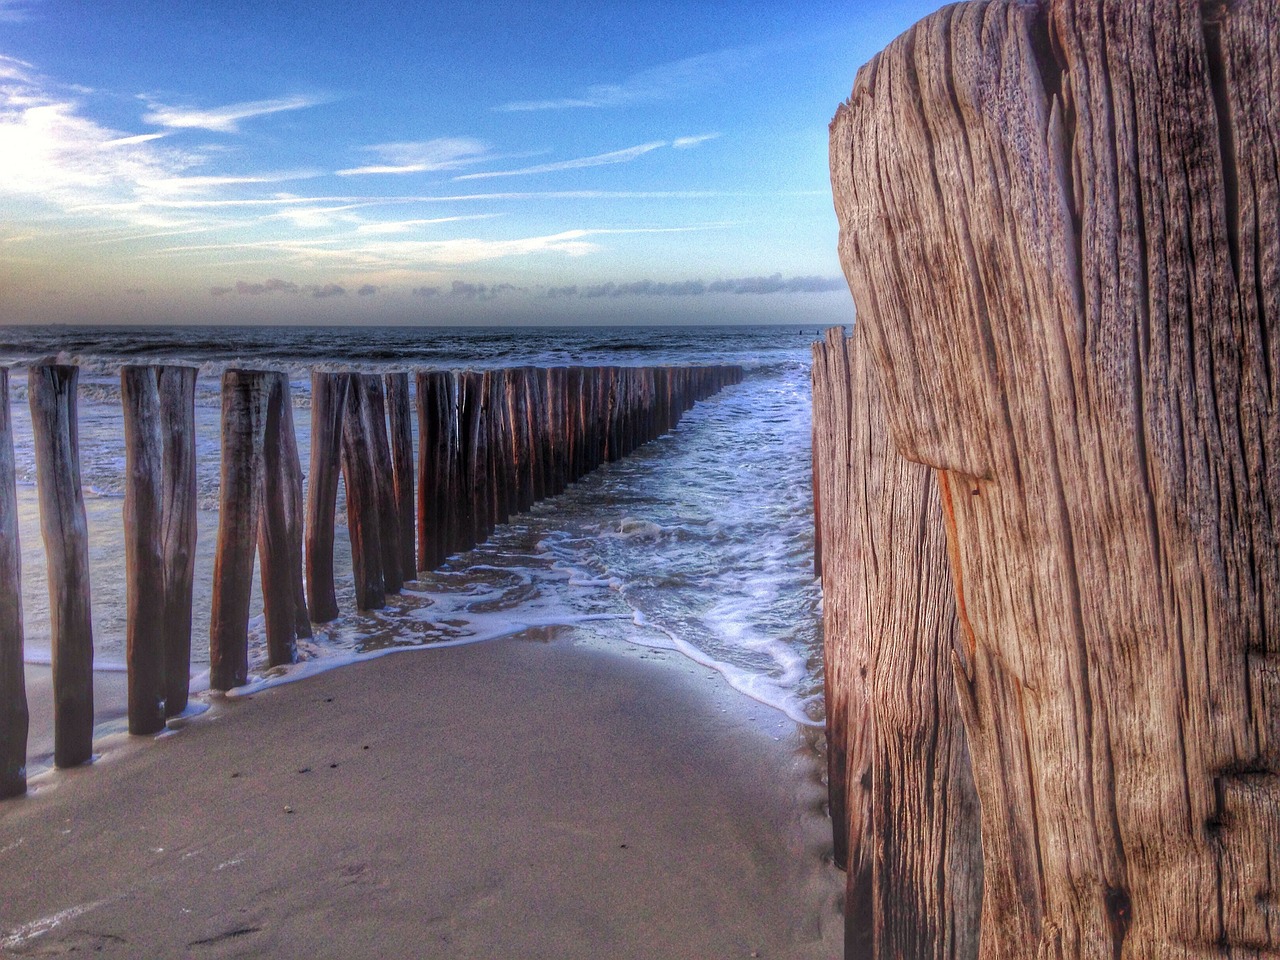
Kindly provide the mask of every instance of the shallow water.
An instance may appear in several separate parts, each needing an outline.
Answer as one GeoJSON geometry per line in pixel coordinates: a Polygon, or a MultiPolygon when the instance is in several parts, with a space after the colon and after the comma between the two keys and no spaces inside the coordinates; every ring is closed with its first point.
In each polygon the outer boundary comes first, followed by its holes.
{"type": "MultiPolygon", "coordinates": [[[[738,363],[747,368],[747,379],[689,410],[676,430],[618,463],[607,465],[498,530],[490,541],[411,583],[380,612],[356,614],[343,507],[338,510],[337,579],[341,616],[301,647],[304,658],[343,660],[393,646],[486,639],[531,628],[584,630],[678,651],[723,674],[735,687],[809,725],[822,721],[820,592],[813,579],[810,477],[809,347],[816,327],[509,330],[226,328],[5,328],[0,331],[0,363],[15,364],[11,384],[23,554],[23,603],[28,660],[47,663],[49,651],[48,603],[22,365],[45,355],[81,365],[80,444],[90,537],[96,663],[103,668],[122,664],[125,626],[122,525],[124,459],[117,370],[122,362],[187,362],[202,367],[197,392],[199,530],[193,634],[195,670],[206,664],[219,465],[219,375],[229,366],[284,369],[290,373],[302,463],[307,464],[309,445],[309,370],[314,367],[382,370],[570,364],[738,363]]],[[[251,657],[260,664],[264,656],[261,617],[251,623],[251,657]]]]}

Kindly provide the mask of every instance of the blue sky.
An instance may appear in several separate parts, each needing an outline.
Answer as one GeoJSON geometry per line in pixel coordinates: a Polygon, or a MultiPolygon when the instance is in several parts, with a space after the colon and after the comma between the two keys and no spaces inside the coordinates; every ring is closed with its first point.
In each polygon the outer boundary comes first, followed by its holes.
{"type": "Polygon", "coordinates": [[[827,124],[862,63],[938,2],[489,3],[169,2],[98,0],[0,0],[0,323],[101,322],[325,323],[848,322],[853,308],[840,274],[827,171],[827,124]]]}

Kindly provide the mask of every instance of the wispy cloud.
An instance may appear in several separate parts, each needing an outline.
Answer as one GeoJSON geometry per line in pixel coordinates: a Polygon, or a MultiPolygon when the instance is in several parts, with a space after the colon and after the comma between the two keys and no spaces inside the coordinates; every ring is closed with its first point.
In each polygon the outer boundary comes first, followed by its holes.
{"type": "Polygon", "coordinates": [[[132,229],[173,230],[199,225],[177,212],[188,205],[214,201],[235,189],[317,176],[314,170],[257,173],[208,173],[208,155],[170,145],[164,133],[135,134],[111,128],[87,115],[84,101],[65,84],[50,81],[26,62],[0,56],[0,196],[25,196],[74,219],[104,216],[132,229]]]}
{"type": "Polygon", "coordinates": [[[409,174],[457,169],[490,158],[491,154],[487,144],[470,138],[439,138],[425,141],[383,143],[364,148],[384,162],[335,171],[340,176],[387,174],[409,174]]]}
{"type": "Polygon", "coordinates": [[[18,59],[0,54],[0,80],[19,80],[25,82],[31,82],[31,76],[32,64],[18,59]]]}
{"type": "Polygon", "coordinates": [[[217,187],[275,183],[314,178],[322,175],[319,172],[304,170],[244,175],[199,175],[163,178],[152,181],[149,185],[152,189],[164,193],[179,193],[187,191],[202,191],[217,187]]]}
{"type": "Polygon", "coordinates": [[[636,73],[620,82],[592,85],[577,94],[561,98],[509,102],[496,108],[500,111],[513,112],[615,107],[691,95],[707,87],[722,82],[751,63],[762,52],[757,48],[740,48],[712,52],[664,64],[636,73]]]}
{"type": "Polygon", "coordinates": [[[367,235],[380,235],[404,233],[408,233],[423,227],[448,223],[498,218],[501,214],[485,214],[463,215],[445,217],[371,222],[359,225],[356,229],[357,233],[367,235]]]}
{"type": "MultiPolygon", "coordinates": [[[[395,206],[400,205],[490,201],[602,200],[671,199],[699,199],[732,197],[785,196],[804,197],[830,195],[828,190],[773,192],[688,190],[670,191],[580,190],[555,191],[523,191],[401,196],[396,197],[352,196],[302,196],[286,194],[263,198],[207,199],[184,199],[176,198],[149,200],[146,205],[167,208],[209,209],[247,207],[281,207],[323,204],[340,204],[349,209],[359,206],[395,206]]],[[[138,210],[144,205],[140,200],[115,203],[85,204],[81,209],[101,212],[138,210]]]]}
{"type": "Polygon", "coordinates": [[[696,137],[684,137],[674,141],[654,141],[601,154],[525,167],[513,170],[478,172],[456,176],[453,180],[462,181],[502,177],[542,174],[627,163],[660,149],[672,147],[689,148],[713,138],[718,134],[710,134],[696,137]]]}
{"type": "Polygon", "coordinates": [[[154,251],[159,256],[207,255],[211,253],[253,251],[273,253],[298,264],[327,264],[330,269],[369,270],[421,265],[457,266],[481,262],[543,254],[577,257],[597,252],[600,248],[588,238],[597,231],[570,230],[551,235],[502,239],[464,238],[431,241],[389,240],[351,242],[340,238],[312,240],[285,239],[172,246],[154,251]]]}
{"type": "Polygon", "coordinates": [[[149,143],[137,142],[82,115],[75,101],[54,99],[32,84],[0,87],[0,192],[32,194],[51,202],[64,203],[136,199],[140,192],[158,183],[174,180],[199,161],[194,155],[174,150],[159,149],[149,143]]]}
{"type": "Polygon", "coordinates": [[[674,140],[671,144],[672,147],[678,149],[687,149],[718,138],[721,134],[716,132],[701,135],[681,137],[674,140]]]}
{"type": "Polygon", "coordinates": [[[235,133],[239,131],[239,123],[244,120],[276,113],[306,108],[327,102],[326,98],[307,96],[292,96],[282,98],[245,102],[210,108],[199,108],[168,106],[147,100],[151,110],[142,117],[145,122],[173,129],[200,129],[214,132],[235,133]]]}
{"type": "Polygon", "coordinates": [[[25,21],[31,18],[33,9],[37,4],[37,0],[0,0],[0,22],[16,23],[25,21]]]}

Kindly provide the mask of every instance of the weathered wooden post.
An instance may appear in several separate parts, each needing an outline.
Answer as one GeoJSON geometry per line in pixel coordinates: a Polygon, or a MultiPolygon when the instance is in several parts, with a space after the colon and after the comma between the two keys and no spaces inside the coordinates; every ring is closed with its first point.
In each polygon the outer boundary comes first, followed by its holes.
{"type": "Polygon", "coordinates": [[[52,364],[36,364],[29,368],[29,389],[42,529],[48,563],[54,697],[55,764],[60,767],[79,765],[92,758],[93,710],[93,651],[86,519],[80,477],[77,411],[78,367],[52,364]]]}
{"type": "Polygon", "coordinates": [[[248,682],[248,627],[254,559],[264,490],[264,446],[272,381],[266,372],[228,369],[222,376],[222,448],[218,535],[215,558],[210,637],[210,687],[222,692],[248,682]]]}
{"type": "Polygon", "coordinates": [[[21,557],[16,496],[14,451],[9,396],[9,368],[0,367],[0,799],[21,795],[26,791],[26,765],[29,718],[24,675],[24,641],[21,596],[21,557]]]}
{"type": "Polygon", "coordinates": [[[519,369],[507,368],[501,371],[503,384],[500,394],[503,405],[502,415],[503,423],[504,451],[502,460],[504,465],[505,509],[508,519],[521,511],[520,480],[521,458],[519,437],[520,427],[518,419],[521,413],[522,393],[519,369]]]}
{"type": "Polygon", "coordinates": [[[399,522],[398,535],[401,577],[404,582],[417,578],[418,562],[415,552],[415,485],[409,373],[388,373],[383,375],[389,419],[396,513],[399,522]]]}
{"type": "Polygon", "coordinates": [[[434,570],[440,567],[455,548],[458,483],[457,381],[449,371],[421,371],[416,376],[416,398],[419,421],[418,555],[423,570],[434,570]]]}
{"type": "Polygon", "coordinates": [[[490,508],[494,526],[506,523],[510,515],[508,496],[508,478],[509,424],[507,420],[506,384],[507,372],[503,369],[495,369],[487,372],[487,383],[489,402],[489,433],[487,446],[490,454],[488,477],[490,488],[490,508]]]}
{"type": "Polygon", "coordinates": [[[937,470],[965,643],[956,676],[982,810],[984,861],[982,957],[1262,957],[1280,952],[1276,877],[1280,875],[1280,589],[1280,282],[1280,4],[1258,0],[1221,3],[995,0],[950,6],[919,24],[864,67],[832,126],[831,157],[841,256],[880,381],[892,439],[904,456],[937,470]]]}
{"type": "Polygon", "coordinates": [[[527,367],[513,369],[514,382],[512,395],[515,454],[517,466],[517,509],[522,512],[530,509],[536,501],[535,482],[535,434],[532,420],[533,412],[531,369],[527,367]]]}
{"type": "Polygon", "coordinates": [[[339,613],[336,597],[333,568],[336,505],[341,463],[344,413],[351,376],[346,373],[312,371],[310,472],[307,491],[305,540],[307,597],[311,618],[320,623],[332,621],[339,613]]]}
{"type": "Polygon", "coordinates": [[[157,369],[161,434],[164,446],[164,465],[161,482],[162,517],[161,550],[164,569],[164,644],[165,710],[167,718],[182,713],[188,705],[190,678],[193,581],[198,528],[197,522],[196,450],[194,404],[198,368],[183,366],[164,366],[157,369]]]}
{"type": "Polygon", "coordinates": [[[166,717],[166,653],[165,649],[166,573],[164,558],[164,445],[157,368],[150,366],[123,366],[120,373],[126,459],[124,514],[125,568],[127,591],[126,651],[128,700],[128,727],[130,734],[151,734],[164,728],[166,717]]]}
{"type": "Polygon", "coordinates": [[[581,407],[581,399],[583,392],[583,368],[579,366],[570,366],[565,372],[565,409],[566,413],[565,452],[567,478],[568,482],[575,482],[582,477],[584,472],[581,461],[583,443],[580,434],[583,422],[581,407]]]}
{"type": "Polygon", "coordinates": [[[303,497],[303,476],[297,444],[290,385],[287,375],[282,375],[281,430],[280,464],[282,493],[282,509],[285,520],[289,558],[289,577],[292,589],[295,618],[295,636],[300,639],[312,637],[311,622],[306,594],[304,569],[305,565],[305,505],[303,497]]]}
{"type": "Polygon", "coordinates": [[[551,439],[551,495],[557,495],[563,492],[568,482],[567,445],[567,399],[566,395],[567,371],[566,367],[553,367],[546,370],[547,394],[548,398],[547,411],[548,432],[551,439]]]}
{"type": "Polygon", "coordinates": [[[402,571],[400,541],[400,524],[388,433],[385,401],[381,379],[376,374],[358,375],[357,383],[364,392],[366,428],[373,474],[379,529],[384,587],[388,594],[398,594],[402,589],[404,578],[402,571]]]}
{"type": "Polygon", "coordinates": [[[530,373],[530,391],[531,407],[530,416],[534,437],[534,453],[535,463],[534,472],[535,500],[539,502],[552,495],[552,465],[551,461],[552,441],[549,426],[549,404],[547,376],[544,369],[533,368],[530,373]]]}
{"type": "Polygon", "coordinates": [[[621,442],[620,422],[621,384],[621,369],[615,366],[606,368],[606,402],[604,419],[606,432],[606,462],[616,462],[623,455],[620,448],[621,442]]]}
{"type": "Polygon", "coordinates": [[[379,609],[386,605],[386,589],[384,577],[380,514],[370,435],[373,428],[369,391],[361,374],[351,374],[342,429],[342,472],[345,482],[349,531],[357,605],[360,610],[379,609]]]}
{"type": "Polygon", "coordinates": [[[470,549],[487,538],[491,525],[489,514],[488,473],[488,405],[487,374],[479,371],[464,371],[459,376],[459,413],[462,471],[461,512],[464,541],[460,549],[470,549]]]}
{"type": "MultiPolygon", "coordinates": [[[[268,392],[267,414],[263,440],[262,501],[257,532],[268,662],[270,666],[288,665],[296,661],[302,562],[300,481],[295,499],[294,480],[298,457],[291,413],[292,407],[288,378],[282,373],[264,374],[268,392]]],[[[305,619],[305,601],[302,613],[305,619]]]]}
{"type": "Polygon", "coordinates": [[[823,598],[831,807],[838,860],[842,854],[847,867],[846,954],[853,957],[976,958],[983,886],[979,814],[953,673],[953,659],[963,654],[937,484],[931,470],[900,457],[890,442],[877,380],[858,330],[848,342],[838,327],[814,351],[815,418],[818,425],[816,459],[834,509],[824,514],[829,547],[823,598]]]}

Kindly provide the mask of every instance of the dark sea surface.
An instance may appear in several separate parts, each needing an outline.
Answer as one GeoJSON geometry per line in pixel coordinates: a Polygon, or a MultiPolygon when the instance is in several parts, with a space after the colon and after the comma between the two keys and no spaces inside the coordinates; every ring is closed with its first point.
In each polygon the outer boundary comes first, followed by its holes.
{"type": "MultiPolygon", "coordinates": [[[[124,458],[118,374],[121,363],[186,363],[200,366],[197,394],[198,484],[201,509],[193,635],[195,673],[206,670],[210,591],[217,520],[220,372],[230,367],[282,369],[290,374],[302,464],[307,465],[310,436],[309,374],[313,368],[378,371],[564,365],[741,364],[747,378],[688,412],[676,430],[620,462],[605,466],[497,531],[489,542],[408,585],[382,612],[356,614],[343,507],[338,510],[337,578],[343,615],[302,646],[303,657],[318,666],[401,646],[489,639],[522,631],[585,631],[639,645],[675,649],[724,676],[733,686],[809,725],[822,721],[820,591],[812,575],[813,538],[810,478],[810,347],[818,326],[588,328],[0,327],[0,364],[10,365],[23,560],[25,636],[28,661],[49,661],[48,589],[40,534],[24,365],[49,357],[81,366],[79,432],[90,539],[96,664],[102,669],[123,669],[125,594],[122,529],[124,458]]],[[[260,601],[254,599],[250,659],[260,666],[265,656],[260,601]]]]}

